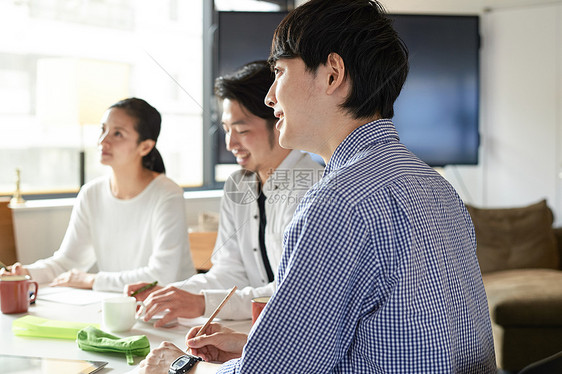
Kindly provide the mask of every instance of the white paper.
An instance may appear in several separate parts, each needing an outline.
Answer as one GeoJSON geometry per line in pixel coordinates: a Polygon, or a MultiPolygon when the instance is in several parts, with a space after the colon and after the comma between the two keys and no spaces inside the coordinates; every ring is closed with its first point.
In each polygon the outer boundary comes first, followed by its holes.
{"type": "MultiPolygon", "coordinates": [[[[201,326],[205,324],[208,318],[200,317],[190,319],[179,317],[178,318],[178,323],[183,326],[190,327],[201,326]]],[[[219,319],[218,318],[213,321],[219,321],[219,319]]]]}
{"type": "Polygon", "coordinates": [[[121,293],[103,292],[99,292],[90,290],[86,290],[67,287],[44,287],[39,289],[37,299],[45,301],[74,305],[85,305],[99,303],[104,299],[112,297],[121,296],[121,293]]]}

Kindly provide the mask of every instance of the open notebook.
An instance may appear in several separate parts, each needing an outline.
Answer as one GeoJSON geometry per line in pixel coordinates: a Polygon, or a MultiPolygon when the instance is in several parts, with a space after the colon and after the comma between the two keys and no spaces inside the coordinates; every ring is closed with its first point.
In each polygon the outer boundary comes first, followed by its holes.
{"type": "Polygon", "coordinates": [[[4,374],[59,374],[63,373],[74,374],[88,374],[97,372],[107,365],[107,362],[99,361],[75,360],[60,359],[36,357],[22,356],[17,356],[0,354],[0,372],[4,374]]]}

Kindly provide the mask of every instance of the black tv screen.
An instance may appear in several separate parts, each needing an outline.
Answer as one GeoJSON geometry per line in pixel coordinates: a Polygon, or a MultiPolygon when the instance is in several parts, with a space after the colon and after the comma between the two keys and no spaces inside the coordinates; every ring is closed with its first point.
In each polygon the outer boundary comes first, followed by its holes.
{"type": "MultiPolygon", "coordinates": [[[[479,16],[392,15],[395,28],[409,49],[410,72],[405,85],[395,105],[395,115],[393,119],[402,142],[421,159],[433,167],[455,164],[477,164],[479,141],[479,16]]],[[[219,12],[218,21],[217,76],[228,73],[248,62],[268,58],[274,29],[288,12],[219,12]]],[[[235,163],[234,157],[226,151],[222,136],[218,135],[216,141],[216,163],[235,163]]]]}
{"type": "Polygon", "coordinates": [[[452,164],[478,164],[479,127],[479,17],[472,16],[392,15],[395,28],[409,49],[410,72],[404,87],[395,104],[395,115],[393,119],[401,140],[411,151],[431,166],[442,166],[452,164]]]}

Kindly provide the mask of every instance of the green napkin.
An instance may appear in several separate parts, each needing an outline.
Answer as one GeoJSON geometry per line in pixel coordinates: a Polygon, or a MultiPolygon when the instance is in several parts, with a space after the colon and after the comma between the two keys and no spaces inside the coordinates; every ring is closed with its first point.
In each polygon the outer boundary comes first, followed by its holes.
{"type": "Polygon", "coordinates": [[[107,333],[92,326],[90,326],[83,329],[78,332],[77,340],[78,346],[82,349],[87,351],[104,352],[110,352],[125,353],[129,365],[134,364],[133,355],[145,357],[150,351],[150,346],[148,338],[145,335],[133,336],[122,338],[107,333]]]}
{"type": "Polygon", "coordinates": [[[13,321],[12,328],[14,335],[20,336],[41,337],[50,338],[69,339],[74,340],[81,329],[91,325],[98,326],[97,324],[87,323],[52,320],[30,315],[26,315],[13,321]]]}

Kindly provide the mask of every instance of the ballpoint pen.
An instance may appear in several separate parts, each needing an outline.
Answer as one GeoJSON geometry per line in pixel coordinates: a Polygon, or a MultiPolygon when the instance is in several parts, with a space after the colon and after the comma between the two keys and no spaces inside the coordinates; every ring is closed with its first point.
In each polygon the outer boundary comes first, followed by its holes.
{"type": "Polygon", "coordinates": [[[156,286],[158,282],[159,281],[155,281],[142,287],[136,290],[132,293],[129,295],[133,297],[140,293],[152,288],[156,286]]]}
{"type": "Polygon", "coordinates": [[[223,300],[215,310],[206,322],[199,330],[195,336],[196,337],[202,335],[207,328],[211,323],[216,316],[228,300],[233,294],[236,290],[237,288],[235,285],[230,291],[229,293],[223,300]]]}

